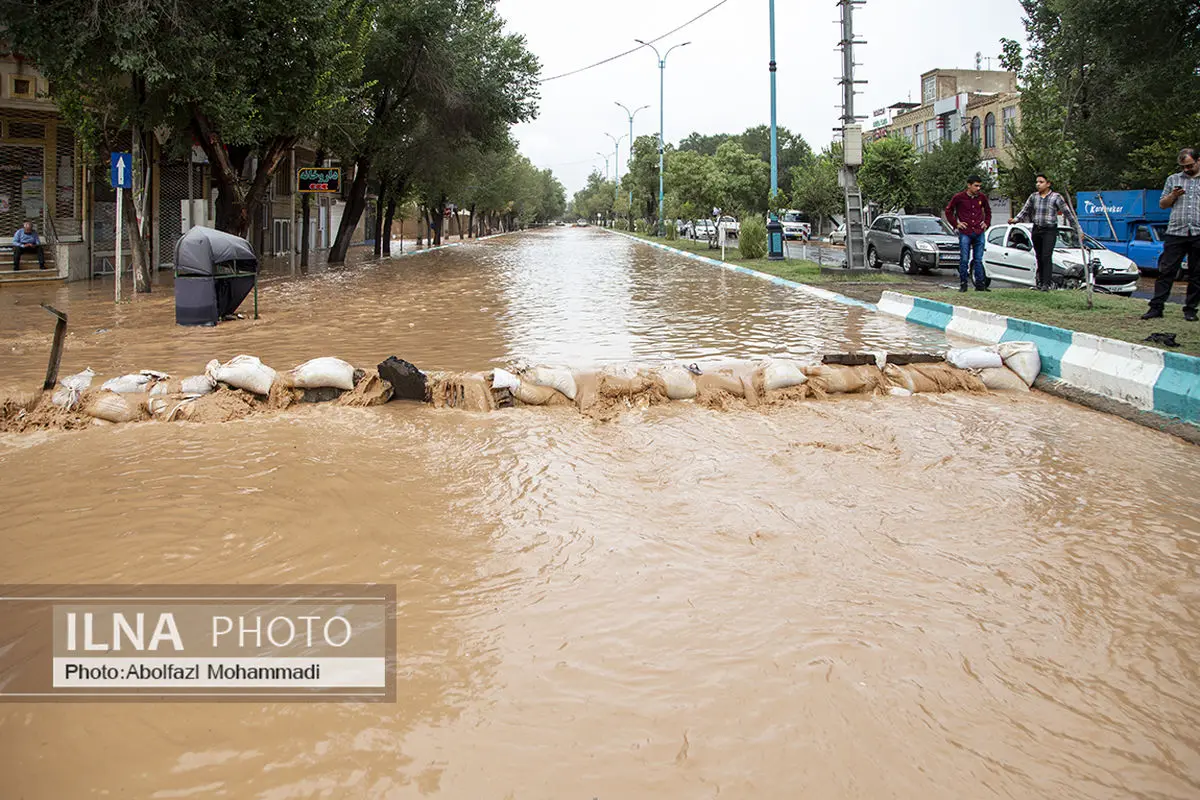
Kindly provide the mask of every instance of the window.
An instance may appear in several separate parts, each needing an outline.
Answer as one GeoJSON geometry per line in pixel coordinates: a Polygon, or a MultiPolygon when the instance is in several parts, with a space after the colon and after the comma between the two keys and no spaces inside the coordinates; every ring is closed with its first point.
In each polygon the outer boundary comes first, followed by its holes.
{"type": "Polygon", "coordinates": [[[1023,229],[1013,227],[1009,239],[1009,248],[1020,249],[1030,251],[1032,250],[1032,243],[1028,235],[1023,229]]]}
{"type": "Polygon", "coordinates": [[[972,141],[977,147],[981,145],[981,121],[978,116],[974,116],[971,121],[970,126],[970,135],[972,141]]]}
{"type": "Polygon", "coordinates": [[[1016,106],[1009,106],[1002,109],[1002,120],[1004,136],[1004,145],[1013,145],[1016,125],[1016,114],[1017,110],[1016,106]]]}
{"type": "Polygon", "coordinates": [[[991,149],[996,147],[995,115],[990,112],[986,115],[984,127],[984,149],[991,149]]]}
{"type": "Polygon", "coordinates": [[[932,119],[926,121],[925,128],[926,150],[931,151],[935,149],[936,140],[936,122],[932,119]]]}
{"type": "Polygon", "coordinates": [[[941,133],[941,142],[953,142],[953,130],[952,126],[946,118],[942,118],[941,133]]]}
{"type": "Polygon", "coordinates": [[[912,126],[905,126],[903,129],[903,136],[907,141],[912,142],[913,140],[913,130],[912,126]]]}
{"type": "Polygon", "coordinates": [[[14,98],[23,98],[32,99],[35,93],[34,82],[32,78],[15,75],[10,75],[10,96],[14,98]]]}
{"type": "Polygon", "coordinates": [[[919,152],[924,152],[924,138],[922,125],[919,122],[914,129],[914,141],[915,149],[919,152]]]}
{"type": "Polygon", "coordinates": [[[1000,227],[994,228],[988,233],[987,242],[998,246],[1003,246],[1004,238],[1007,231],[1007,227],[1000,227]]]}
{"type": "Polygon", "coordinates": [[[890,231],[893,235],[901,236],[901,224],[899,219],[893,219],[890,231]]]}
{"type": "Polygon", "coordinates": [[[892,218],[884,216],[877,219],[872,225],[872,229],[878,231],[885,231],[890,230],[892,218]]]}
{"type": "Polygon", "coordinates": [[[923,86],[923,103],[933,103],[936,99],[936,76],[929,76],[924,79],[923,86]]]}
{"type": "Polygon", "coordinates": [[[1136,241],[1153,241],[1151,235],[1149,228],[1143,225],[1137,227],[1135,238],[1136,241]]]}

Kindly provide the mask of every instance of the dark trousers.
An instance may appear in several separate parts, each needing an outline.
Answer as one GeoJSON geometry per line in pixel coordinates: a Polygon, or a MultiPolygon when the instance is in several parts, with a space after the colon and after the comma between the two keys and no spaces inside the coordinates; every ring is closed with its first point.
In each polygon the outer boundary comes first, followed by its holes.
{"type": "Polygon", "coordinates": [[[1032,240],[1037,263],[1036,286],[1047,288],[1052,287],[1053,263],[1053,255],[1058,236],[1058,227],[1045,227],[1034,225],[1032,231],[1032,240]]]}
{"type": "Polygon", "coordinates": [[[1185,310],[1196,311],[1200,300],[1200,235],[1186,236],[1179,236],[1167,234],[1164,238],[1164,247],[1158,262],[1159,274],[1155,286],[1154,295],[1149,304],[1150,309],[1161,312],[1164,308],[1180,270],[1183,257],[1187,257],[1189,266],[1188,283],[1184,306],[1185,310]]]}
{"type": "Polygon", "coordinates": [[[35,245],[32,249],[19,246],[13,246],[13,267],[14,271],[20,271],[20,259],[24,253],[36,252],[39,268],[44,270],[45,264],[43,248],[41,245],[35,245]]]}

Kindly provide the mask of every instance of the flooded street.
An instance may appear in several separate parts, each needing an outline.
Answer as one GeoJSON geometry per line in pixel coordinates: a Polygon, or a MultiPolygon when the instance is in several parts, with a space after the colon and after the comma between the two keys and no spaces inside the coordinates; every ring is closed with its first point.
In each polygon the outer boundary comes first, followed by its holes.
{"type": "MultiPolygon", "coordinates": [[[[87,798],[644,798],[1194,798],[1200,795],[1200,464],[1194,445],[1037,393],[838,398],[755,412],[721,412],[675,402],[596,423],[570,408],[522,408],[481,415],[398,402],[374,408],[315,406],[218,425],[145,423],[72,432],[0,434],[0,583],[395,583],[397,589],[398,702],[391,704],[0,704],[0,800],[87,798]]],[[[252,353],[280,370],[325,354],[369,368],[393,353],[426,369],[481,370],[518,361],[572,365],[786,355],[804,360],[851,349],[945,349],[945,334],[671,255],[598,230],[549,229],[388,261],[269,276],[260,285],[261,316],[208,329],[177,329],[169,284],[114,310],[111,283],[0,289],[0,393],[40,386],[54,320],[37,305],[47,301],[71,315],[62,375],[90,366],[104,377],[145,368],[195,375],[209,359],[252,353]]]]}

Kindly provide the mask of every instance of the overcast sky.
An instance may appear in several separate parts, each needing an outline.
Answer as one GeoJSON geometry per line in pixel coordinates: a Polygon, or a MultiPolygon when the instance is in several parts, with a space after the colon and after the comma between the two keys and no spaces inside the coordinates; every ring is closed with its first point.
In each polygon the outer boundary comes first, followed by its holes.
{"type": "MultiPolygon", "coordinates": [[[[856,49],[863,95],[856,99],[856,113],[866,114],[897,101],[919,98],[919,74],[932,68],[973,68],[977,50],[997,68],[1001,36],[1024,41],[1019,0],[958,4],[940,0],[870,0],[855,10],[855,31],[869,43],[856,49]]],[[[689,39],[692,43],[671,53],[666,68],[665,132],[668,142],[676,142],[694,131],[735,133],[770,120],[768,0],[729,0],[709,15],[655,45],[661,50],[689,39]]],[[[543,84],[539,119],[514,129],[522,150],[538,167],[552,169],[571,194],[583,186],[590,171],[606,167],[597,152],[613,152],[607,134],[628,136],[628,119],[615,101],[631,107],[651,105],[635,117],[634,136],[658,132],[659,72],[655,55],[646,49],[589,71],[543,84]]],[[[654,39],[715,4],[718,0],[609,0],[600,3],[575,0],[499,0],[498,6],[511,31],[524,34],[533,53],[541,60],[544,78],[582,67],[636,46],[633,38],[654,39]]],[[[840,37],[839,11],[834,0],[776,0],[776,59],[778,63],[778,123],[802,134],[816,150],[829,142],[840,113],[840,53],[834,49],[840,37]]],[[[628,159],[627,141],[622,139],[620,161],[628,159]]]]}

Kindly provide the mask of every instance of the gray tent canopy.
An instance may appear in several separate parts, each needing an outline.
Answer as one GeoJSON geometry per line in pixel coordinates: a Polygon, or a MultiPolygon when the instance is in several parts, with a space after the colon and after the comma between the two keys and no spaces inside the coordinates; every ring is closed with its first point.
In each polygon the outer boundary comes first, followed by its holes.
{"type": "Polygon", "coordinates": [[[175,250],[175,288],[177,325],[215,325],[222,318],[233,313],[252,290],[255,295],[255,318],[257,318],[257,284],[258,260],[249,241],[232,234],[201,226],[191,228],[177,243],[175,250]]]}

